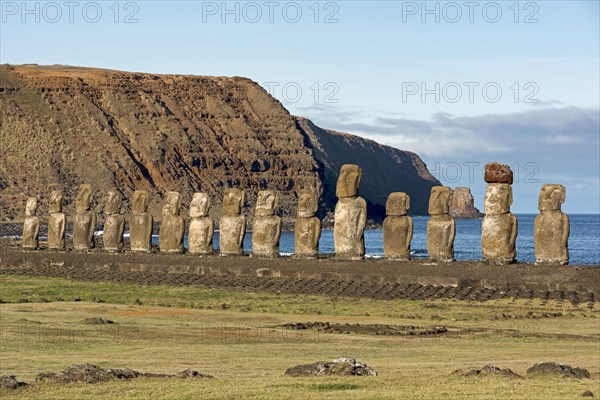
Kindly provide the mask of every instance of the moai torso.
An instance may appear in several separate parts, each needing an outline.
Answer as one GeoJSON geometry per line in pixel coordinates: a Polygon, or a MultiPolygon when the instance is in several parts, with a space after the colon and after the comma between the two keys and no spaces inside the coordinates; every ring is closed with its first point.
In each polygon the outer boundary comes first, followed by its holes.
{"type": "Polygon", "coordinates": [[[183,218],[179,214],[181,206],[181,195],[177,192],[167,192],[163,206],[163,218],[160,226],[159,237],[159,246],[161,252],[174,253],[179,253],[183,252],[183,238],[185,227],[183,218]]]}
{"type": "Polygon", "coordinates": [[[484,260],[492,264],[503,265],[515,262],[516,256],[516,239],[518,227],[516,217],[511,213],[509,209],[512,202],[512,189],[510,185],[505,183],[491,183],[487,185],[484,203],[486,214],[482,222],[482,237],[481,242],[482,252],[484,260]]]}
{"type": "Polygon", "coordinates": [[[385,258],[400,260],[410,260],[410,244],[412,239],[413,229],[413,223],[411,218],[407,215],[407,211],[410,207],[410,198],[406,193],[400,192],[396,192],[390,194],[386,203],[386,212],[387,216],[383,223],[383,232],[384,252],[385,258]]]}
{"type": "Polygon", "coordinates": [[[220,221],[220,253],[223,255],[239,255],[243,254],[243,241],[246,229],[246,218],[241,213],[244,200],[244,192],[239,189],[226,189],[224,194],[223,205],[223,215],[220,221]]]}
{"type": "Polygon", "coordinates": [[[366,226],[367,216],[366,200],[358,196],[358,190],[362,175],[362,171],[358,165],[346,164],[342,166],[336,187],[336,195],[339,199],[335,207],[334,224],[334,248],[336,257],[341,258],[359,259],[363,258],[365,253],[364,238],[364,231],[366,226]]]}
{"type": "Polygon", "coordinates": [[[120,195],[114,191],[109,191],[107,202],[105,209],[106,216],[104,225],[103,236],[103,248],[110,251],[118,251],[122,249],[123,241],[123,235],[125,223],[125,218],[120,213],[122,202],[120,195]]]}
{"type": "Polygon", "coordinates": [[[536,264],[556,264],[563,265],[568,264],[569,259],[568,246],[568,239],[570,231],[570,225],[568,216],[561,211],[561,205],[564,201],[566,191],[563,185],[549,184],[544,184],[541,190],[538,207],[541,213],[536,216],[534,224],[534,247],[536,264]]]}
{"type": "Polygon", "coordinates": [[[63,200],[63,193],[60,191],[53,191],[50,198],[49,209],[50,214],[48,222],[48,249],[57,249],[61,250],[65,249],[65,216],[62,212],[63,200]]]}
{"type": "Polygon", "coordinates": [[[367,218],[366,201],[360,197],[354,197],[352,198],[340,198],[337,203],[335,208],[334,237],[335,253],[337,257],[347,258],[361,258],[365,255],[364,236],[364,232],[367,218]]]}
{"type": "Polygon", "coordinates": [[[450,215],[444,214],[446,215],[439,215],[431,216],[427,225],[427,244],[428,254],[430,259],[436,261],[450,262],[454,261],[455,220],[450,215]]]}
{"type": "Polygon", "coordinates": [[[23,226],[22,241],[22,247],[26,249],[37,249],[39,246],[39,228],[40,224],[39,219],[36,215],[37,207],[37,200],[35,197],[31,197],[27,200],[25,212],[25,217],[23,226]]]}
{"type": "Polygon", "coordinates": [[[272,191],[267,190],[260,191],[257,197],[257,202],[255,210],[255,215],[252,228],[252,252],[253,256],[273,257],[279,256],[279,243],[281,232],[281,217],[274,215],[278,204],[278,197],[276,193],[272,191]]]}
{"type": "Polygon", "coordinates": [[[212,240],[213,240],[214,226],[213,220],[208,215],[210,207],[210,198],[204,193],[195,193],[190,204],[190,216],[191,220],[189,228],[188,239],[188,248],[190,253],[207,255],[213,253],[212,240]]]}
{"type": "Polygon", "coordinates": [[[321,234],[321,220],[315,216],[316,217],[302,218],[298,218],[295,223],[295,235],[294,239],[295,249],[295,255],[299,257],[317,257],[319,250],[319,242],[321,234]]]}
{"type": "Polygon", "coordinates": [[[94,234],[97,221],[96,213],[90,209],[90,206],[92,191],[91,185],[87,184],[82,184],[77,195],[76,202],[76,214],[73,229],[73,245],[75,250],[87,250],[95,247],[94,234]]]}
{"type": "Polygon", "coordinates": [[[148,193],[144,190],[138,190],[133,193],[132,200],[132,213],[129,218],[130,245],[131,251],[151,251],[151,244],[153,225],[153,217],[147,212],[149,200],[148,193]]]}
{"type": "Polygon", "coordinates": [[[295,222],[294,233],[295,256],[311,258],[318,257],[319,245],[319,241],[321,233],[321,220],[315,216],[318,206],[318,196],[312,191],[304,191],[299,194],[297,217],[295,222]]]}
{"type": "Polygon", "coordinates": [[[431,216],[427,224],[427,246],[429,258],[434,261],[450,262],[454,261],[455,220],[448,213],[452,198],[452,190],[448,187],[438,186],[432,188],[429,205],[429,212],[431,216]]]}

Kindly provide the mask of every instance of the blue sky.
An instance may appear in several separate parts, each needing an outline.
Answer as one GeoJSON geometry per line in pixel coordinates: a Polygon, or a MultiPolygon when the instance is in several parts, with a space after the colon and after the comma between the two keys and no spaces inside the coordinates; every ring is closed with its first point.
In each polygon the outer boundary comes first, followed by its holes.
{"type": "Polygon", "coordinates": [[[417,152],[445,185],[472,187],[478,207],[483,208],[482,166],[489,161],[501,161],[513,166],[516,173],[513,212],[537,212],[537,197],[542,183],[563,183],[567,188],[566,213],[600,213],[600,124],[599,1],[484,1],[430,2],[302,1],[212,2],[121,1],[27,2],[1,0],[0,5],[0,63],[66,64],[145,72],[249,77],[268,89],[292,113],[310,118],[319,126],[361,135],[399,148],[417,152]]]}

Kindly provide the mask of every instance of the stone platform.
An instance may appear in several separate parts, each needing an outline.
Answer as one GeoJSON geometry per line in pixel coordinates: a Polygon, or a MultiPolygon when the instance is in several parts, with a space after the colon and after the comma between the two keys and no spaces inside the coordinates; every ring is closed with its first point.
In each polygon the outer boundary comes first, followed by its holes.
{"type": "Polygon", "coordinates": [[[19,273],[46,276],[75,276],[82,280],[100,280],[105,275],[107,280],[114,280],[110,277],[132,275],[132,278],[118,278],[137,283],[135,276],[151,276],[153,281],[162,276],[166,285],[176,275],[191,285],[197,280],[194,276],[212,277],[211,282],[221,281],[235,286],[236,278],[245,278],[244,282],[261,282],[265,279],[274,280],[345,282],[344,287],[362,282],[389,288],[411,285],[432,287],[465,288],[476,288],[481,291],[490,290],[503,292],[536,292],[553,291],[587,293],[596,299],[600,298],[600,266],[538,266],[530,264],[517,264],[502,266],[492,266],[480,262],[463,261],[447,264],[434,264],[427,260],[395,261],[383,259],[367,259],[356,261],[343,261],[328,257],[311,260],[282,257],[269,259],[246,256],[203,256],[184,254],[136,253],[132,252],[110,253],[103,251],[80,252],[74,251],[26,250],[7,247],[0,249],[0,273],[19,273]]]}

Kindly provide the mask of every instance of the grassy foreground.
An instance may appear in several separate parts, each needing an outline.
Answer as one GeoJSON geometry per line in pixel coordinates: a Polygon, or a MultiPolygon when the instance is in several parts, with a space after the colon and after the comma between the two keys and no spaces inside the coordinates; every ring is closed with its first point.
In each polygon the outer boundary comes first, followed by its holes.
{"type": "Polygon", "coordinates": [[[442,300],[414,301],[380,301],[368,299],[220,291],[186,287],[141,286],[0,275],[0,374],[12,374],[30,383],[37,372],[58,371],[71,364],[89,363],[104,367],[128,367],[139,371],[174,374],[188,367],[215,376],[214,380],[141,379],[92,385],[66,385],[34,384],[27,388],[0,394],[1,399],[177,399],[216,398],[255,399],[280,398],[335,399],[345,396],[359,399],[578,399],[583,391],[590,390],[600,397],[600,308],[598,303],[573,306],[567,302],[532,300],[504,300],[481,302],[442,300]],[[350,324],[390,324],[425,328],[442,326],[448,328],[447,334],[427,336],[388,336],[357,334],[331,334],[309,330],[289,331],[277,326],[284,323],[311,321],[350,324]],[[555,361],[586,368],[592,373],[592,380],[540,377],[517,380],[501,377],[465,377],[451,374],[455,369],[478,368],[490,363],[523,375],[528,367],[540,361],[555,361]],[[293,365],[331,359],[351,355],[379,372],[379,377],[320,378],[286,378],[282,372],[293,365]],[[88,325],[83,320],[102,317],[115,324],[88,325]]]}

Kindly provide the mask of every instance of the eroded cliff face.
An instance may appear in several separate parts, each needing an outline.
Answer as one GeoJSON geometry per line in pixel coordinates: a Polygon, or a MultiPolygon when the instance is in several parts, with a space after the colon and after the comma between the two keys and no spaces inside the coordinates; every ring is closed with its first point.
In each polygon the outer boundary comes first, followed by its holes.
{"type": "Polygon", "coordinates": [[[358,164],[362,169],[363,175],[358,193],[369,202],[369,218],[379,216],[385,216],[385,206],[388,195],[392,192],[407,192],[411,198],[410,214],[427,215],[428,203],[431,187],[440,185],[439,181],[428,171],[424,162],[414,153],[383,145],[371,140],[345,133],[322,129],[315,125],[308,119],[296,117],[298,126],[305,134],[317,160],[323,164],[323,200],[325,204],[335,204],[335,187],[340,169],[343,164],[358,164]]]}
{"type": "MultiPolygon", "coordinates": [[[[182,192],[185,216],[193,193],[201,190],[213,197],[211,215],[218,217],[224,188],[241,187],[247,192],[245,213],[251,214],[259,190],[268,189],[281,191],[281,214],[290,221],[295,214],[296,201],[294,190],[309,186],[325,194],[321,204],[327,211],[334,207],[331,191],[342,163],[359,163],[366,173],[361,193],[370,203],[383,205],[388,193],[402,186],[408,192],[421,193],[437,182],[429,173],[418,156],[354,136],[321,130],[306,120],[295,118],[260,86],[246,78],[146,74],[62,66],[17,66],[1,65],[0,70],[0,132],[1,150],[0,173],[0,207],[3,219],[20,218],[26,197],[34,194],[40,198],[40,215],[47,213],[47,201],[51,190],[64,189],[66,203],[65,212],[72,215],[77,185],[86,181],[94,186],[94,203],[100,211],[106,191],[114,186],[125,199],[125,212],[129,211],[129,199],[134,189],[148,189],[152,194],[150,211],[158,216],[163,193],[170,190],[182,192]],[[398,175],[400,166],[414,165],[415,175],[400,185],[398,175]]],[[[413,212],[427,209],[415,205],[413,212]]]]}
{"type": "Polygon", "coordinates": [[[449,212],[450,215],[456,218],[470,219],[475,218],[481,218],[485,215],[474,207],[474,199],[471,193],[470,188],[466,187],[458,187],[453,190],[452,201],[451,206],[449,212]]]}

